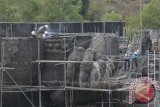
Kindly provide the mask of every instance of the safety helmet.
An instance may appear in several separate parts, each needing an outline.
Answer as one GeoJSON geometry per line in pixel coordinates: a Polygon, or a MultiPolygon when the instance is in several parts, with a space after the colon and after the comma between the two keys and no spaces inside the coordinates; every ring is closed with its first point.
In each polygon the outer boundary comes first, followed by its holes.
{"type": "Polygon", "coordinates": [[[48,29],[48,25],[45,25],[45,28],[48,29]]]}
{"type": "Polygon", "coordinates": [[[139,52],[134,52],[135,55],[139,54],[137,53],[139,52]]]}
{"type": "Polygon", "coordinates": [[[42,35],[45,39],[46,35],[45,34],[42,35]]]}
{"type": "Polygon", "coordinates": [[[32,30],[31,35],[36,35],[36,33],[37,32],[33,31],[32,30]]]}

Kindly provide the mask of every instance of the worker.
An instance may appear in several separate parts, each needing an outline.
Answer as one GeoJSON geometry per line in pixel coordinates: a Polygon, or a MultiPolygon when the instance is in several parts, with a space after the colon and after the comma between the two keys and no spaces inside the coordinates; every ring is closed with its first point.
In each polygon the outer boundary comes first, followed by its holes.
{"type": "Polygon", "coordinates": [[[135,73],[138,69],[138,56],[139,52],[138,54],[139,50],[138,50],[134,52],[132,51],[130,58],[132,58],[130,60],[131,64],[129,72],[130,71],[134,71],[135,73]]]}
{"type": "Polygon", "coordinates": [[[138,65],[139,59],[138,61],[139,57],[139,50],[138,50],[134,53],[135,55],[135,60],[136,72],[138,69],[138,65]]]}
{"type": "Polygon", "coordinates": [[[149,50],[151,51],[152,47],[152,40],[150,38],[150,32],[149,31],[145,31],[145,34],[143,38],[142,39],[141,50],[142,48],[141,53],[142,51],[142,55],[146,55],[146,51],[149,50]]]}
{"type": "Polygon", "coordinates": [[[44,25],[40,27],[39,28],[37,31],[38,32],[32,31],[31,33],[33,37],[41,37],[45,38],[48,32],[47,33],[48,25],[44,25]]]}
{"type": "Polygon", "coordinates": [[[48,25],[46,25],[39,27],[39,28],[37,32],[37,34],[43,34],[47,31],[48,27],[48,25]]]}
{"type": "Polygon", "coordinates": [[[124,70],[126,70],[124,71],[129,70],[130,66],[130,61],[129,54],[126,53],[124,57],[124,70]]]}

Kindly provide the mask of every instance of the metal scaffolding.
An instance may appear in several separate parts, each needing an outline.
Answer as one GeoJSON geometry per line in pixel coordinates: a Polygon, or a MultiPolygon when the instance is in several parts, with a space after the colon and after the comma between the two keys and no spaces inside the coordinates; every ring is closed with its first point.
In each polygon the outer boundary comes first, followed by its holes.
{"type": "MultiPolygon", "coordinates": [[[[42,100],[42,91],[61,90],[65,92],[65,107],[73,107],[74,101],[74,92],[75,90],[80,91],[89,91],[104,92],[108,92],[108,106],[111,107],[112,105],[112,98],[111,100],[112,92],[115,91],[129,91],[129,87],[116,89],[110,89],[110,86],[109,89],[103,89],[91,88],[87,88],[75,87],[73,84],[73,80],[71,86],[67,86],[66,79],[66,69],[67,63],[80,63],[83,61],[67,61],[67,56],[66,54],[67,50],[64,46],[64,59],[63,61],[55,60],[41,60],[40,55],[41,57],[41,51],[40,53],[41,45],[41,40],[44,40],[41,38],[37,38],[38,42],[37,43],[37,54],[38,58],[36,61],[32,61],[33,63],[37,63],[38,65],[37,64],[38,72],[37,70],[38,76],[38,86],[32,86],[28,85],[21,86],[23,85],[18,85],[16,81],[10,74],[7,70],[9,69],[10,70],[15,69],[13,68],[6,67],[4,66],[5,44],[5,39],[7,39],[8,38],[3,39],[2,37],[1,48],[1,65],[0,69],[1,71],[1,75],[0,80],[1,78],[0,91],[1,91],[0,96],[0,107],[2,107],[3,103],[3,93],[21,92],[32,106],[32,107],[36,107],[29,97],[26,94],[26,92],[38,92],[38,101],[39,99],[38,107],[43,107],[42,100]],[[65,84],[63,86],[57,87],[53,86],[47,87],[42,85],[42,81],[41,66],[42,63],[50,63],[59,64],[59,63],[64,65],[64,81],[61,81],[65,84]],[[11,79],[14,83],[16,85],[4,85],[3,82],[4,76],[3,78],[5,72],[11,79]],[[69,101],[71,102],[68,102],[69,101]]],[[[156,79],[156,69],[155,67],[156,61],[156,55],[154,50],[154,54],[151,56],[154,56],[154,79],[156,79]]],[[[150,74],[149,71],[150,58],[149,56],[151,55],[148,55],[148,74],[150,74]]],[[[102,98],[101,106],[104,107],[104,103],[105,103],[102,98]]],[[[63,41],[64,41],[64,45],[66,44],[66,38],[64,38],[63,41]]],[[[110,55],[110,57],[121,57],[123,56],[115,56],[110,55]]],[[[116,61],[118,60],[113,60],[116,62],[123,62],[122,60],[116,61]]],[[[76,40],[74,40],[74,46],[73,50],[75,48],[75,44],[76,40]]],[[[23,39],[28,39],[26,38],[20,38],[23,39]]],[[[160,62],[160,58],[158,58],[160,62]]],[[[88,61],[86,62],[90,62],[92,61],[88,61]]],[[[15,39],[17,38],[12,38],[15,39]]],[[[159,55],[160,57],[160,54],[158,54],[159,55]]],[[[126,101],[121,101],[124,102],[126,101]]],[[[123,58],[119,58],[121,59],[123,58]]],[[[93,60],[92,62],[94,62],[93,60]]],[[[114,101],[113,103],[115,103],[114,101]]],[[[160,67],[159,68],[160,70],[160,67]]]]}

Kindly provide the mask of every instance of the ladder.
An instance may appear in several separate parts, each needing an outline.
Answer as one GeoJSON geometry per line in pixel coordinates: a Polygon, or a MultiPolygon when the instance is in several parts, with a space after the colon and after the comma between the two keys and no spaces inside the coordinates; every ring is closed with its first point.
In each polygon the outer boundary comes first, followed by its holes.
{"type": "MultiPolygon", "coordinates": [[[[159,80],[160,70],[160,53],[158,50],[158,52],[154,50],[153,52],[149,52],[148,50],[148,77],[153,79],[154,81],[158,81],[159,80]],[[158,68],[159,66],[158,71],[156,67],[157,65],[158,64],[158,68]],[[155,77],[158,76],[158,79],[155,77]],[[156,62],[159,62],[159,65],[158,63],[156,62]]],[[[148,107],[159,107],[156,103],[157,101],[155,97],[154,100],[148,103],[147,106],[148,107]]]]}
{"type": "Polygon", "coordinates": [[[148,61],[148,73],[147,73],[149,78],[151,78],[156,81],[156,72],[157,74],[156,69],[156,62],[157,56],[155,50],[152,52],[148,51],[148,59],[147,57],[148,61]]]}

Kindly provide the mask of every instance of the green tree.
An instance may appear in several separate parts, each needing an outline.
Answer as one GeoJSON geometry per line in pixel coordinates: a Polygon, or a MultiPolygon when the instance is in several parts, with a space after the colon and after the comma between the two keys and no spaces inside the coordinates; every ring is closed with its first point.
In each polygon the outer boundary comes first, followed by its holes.
{"type": "Polygon", "coordinates": [[[81,9],[81,1],[78,1],[75,6],[72,2],[72,0],[45,0],[47,1],[45,5],[48,7],[44,7],[44,13],[43,13],[46,17],[47,15],[46,20],[49,21],[78,21],[83,19],[81,15],[79,13],[81,9]]]}
{"type": "Polygon", "coordinates": [[[7,21],[14,22],[12,21],[23,22],[38,22],[43,21],[41,22],[54,21],[78,21],[83,20],[83,18],[81,14],[80,16],[81,7],[82,9],[82,4],[81,0],[76,0],[75,4],[74,2],[73,4],[73,0],[0,0],[0,21],[7,21]]]}
{"type": "Polygon", "coordinates": [[[83,17],[85,17],[88,13],[89,8],[90,0],[80,0],[82,1],[82,5],[81,12],[80,12],[83,17]]]}
{"type": "Polygon", "coordinates": [[[12,2],[14,1],[6,0],[0,0],[0,21],[10,21],[8,22],[15,21],[20,21],[21,19],[20,8],[16,6],[19,4],[12,2]]]}
{"type": "Polygon", "coordinates": [[[121,15],[118,14],[114,11],[109,12],[111,13],[107,13],[102,16],[101,20],[106,21],[118,21],[123,19],[121,15]]]}
{"type": "Polygon", "coordinates": [[[148,28],[154,28],[155,29],[160,28],[160,0],[152,0],[150,3],[145,6],[142,12],[142,17],[143,21],[142,19],[143,25],[143,27],[148,28]]]}
{"type": "Polygon", "coordinates": [[[102,13],[102,8],[95,2],[90,2],[88,13],[86,14],[84,19],[86,20],[95,21],[100,20],[102,13]]]}
{"type": "Polygon", "coordinates": [[[42,16],[40,19],[41,12],[43,11],[41,11],[43,7],[39,2],[36,1],[38,0],[29,0],[25,3],[27,4],[20,7],[22,7],[22,13],[21,13],[23,21],[25,22],[29,22],[40,21],[42,20],[42,16]]]}

